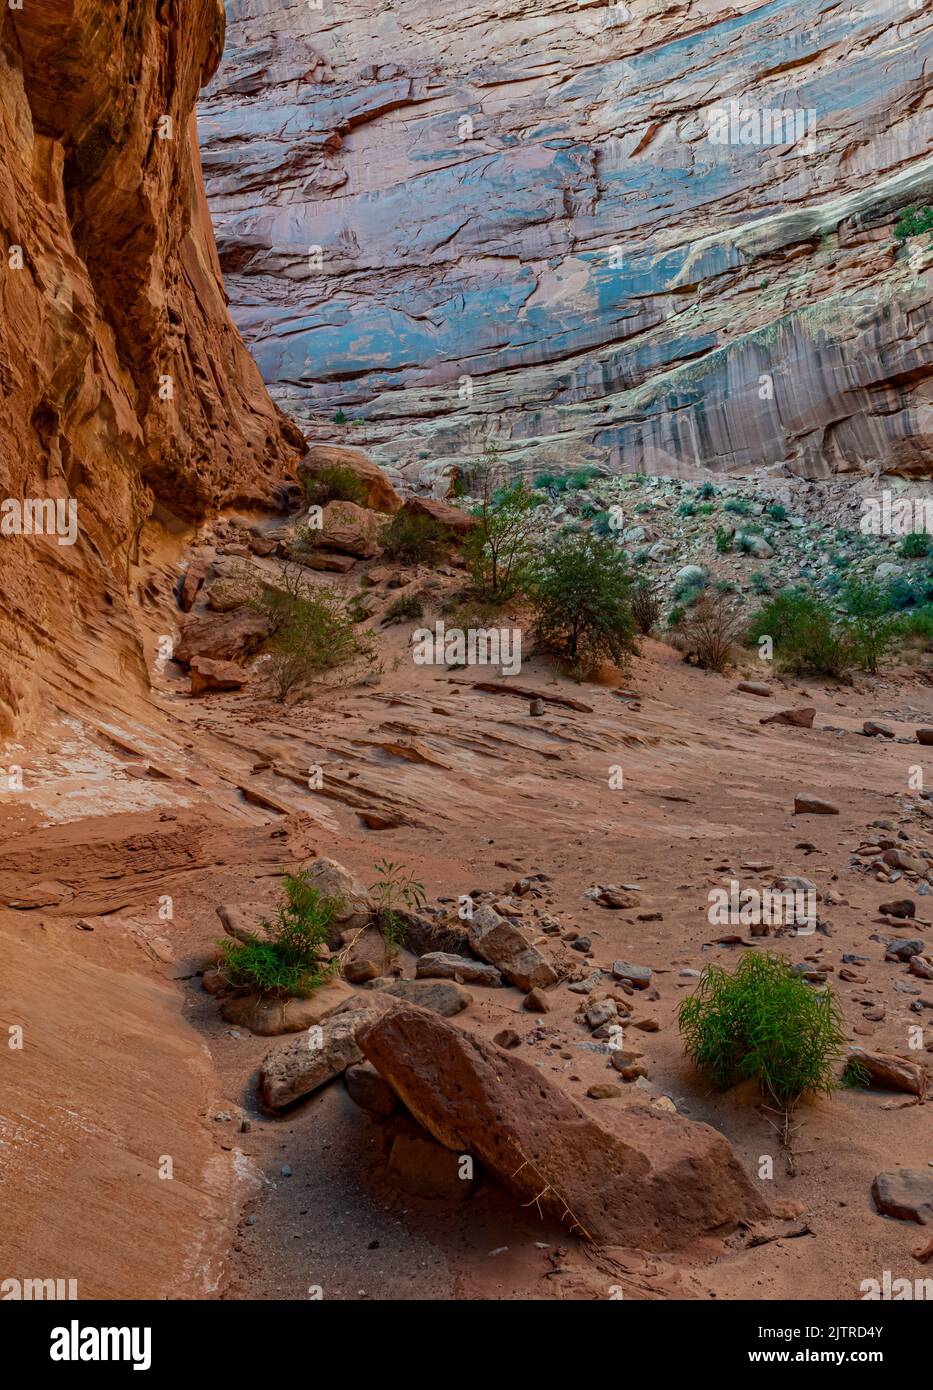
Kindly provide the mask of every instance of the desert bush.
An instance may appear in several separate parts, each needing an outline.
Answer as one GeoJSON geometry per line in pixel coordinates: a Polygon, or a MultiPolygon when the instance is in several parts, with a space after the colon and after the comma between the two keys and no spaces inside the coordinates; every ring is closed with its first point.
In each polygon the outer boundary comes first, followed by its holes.
{"type": "Polygon", "coordinates": [[[631,606],[636,627],[642,635],[649,635],[655,627],[661,615],[661,604],[655,588],[647,578],[641,576],[632,588],[631,606]]]}
{"type": "Polygon", "coordinates": [[[750,515],[751,510],[751,505],[747,499],[738,497],[730,497],[724,502],[723,507],[724,511],[744,516],[750,515]]]}
{"type": "Polygon", "coordinates": [[[915,532],[904,536],[898,548],[898,553],[904,558],[923,558],[928,554],[933,544],[933,539],[927,532],[915,532]]]}
{"type": "Polygon", "coordinates": [[[922,643],[925,650],[929,650],[933,645],[933,606],[925,606],[914,609],[902,619],[902,633],[905,640],[915,639],[922,643]]]}
{"type": "Polygon", "coordinates": [[[690,500],[685,500],[680,502],[677,508],[677,515],[684,517],[693,517],[696,513],[696,503],[690,500]]]}
{"type": "Polygon", "coordinates": [[[713,502],[702,502],[697,505],[696,510],[697,514],[706,517],[711,515],[715,510],[713,502]]]}
{"type": "Polygon", "coordinates": [[[248,942],[223,938],[220,942],[223,972],[231,985],[249,987],[271,996],[308,996],[323,982],[333,969],[326,952],[329,932],[336,919],[340,903],[323,897],[302,871],[283,878],[283,900],[277,908],[272,922],[263,921],[269,940],[256,938],[248,942]]]}
{"type": "Polygon", "coordinates": [[[763,596],[769,594],[771,589],[770,581],[765,573],[761,571],[756,571],[751,575],[750,582],[750,587],[753,593],[759,596],[763,596]]]}
{"type": "Polygon", "coordinates": [[[382,616],[381,625],[386,626],[397,624],[408,621],[418,621],[424,617],[424,608],[420,596],[413,594],[409,594],[398,598],[389,605],[382,616]]]}
{"type": "Polygon", "coordinates": [[[775,656],[783,669],[799,674],[806,672],[830,676],[840,676],[851,664],[850,654],[838,630],[831,605],[816,592],[802,588],[784,590],[769,601],[752,617],[745,640],[754,645],[764,636],[773,639],[775,656]]]}
{"type": "Polygon", "coordinates": [[[782,522],[787,520],[788,514],[786,507],[778,502],[770,504],[766,511],[768,515],[774,522],[782,522]]]}
{"type": "Polygon", "coordinates": [[[668,612],[667,623],[668,627],[678,627],[682,624],[686,614],[686,609],[680,605],[676,605],[668,612]]]}
{"type": "Polygon", "coordinates": [[[695,1066],[717,1085],[725,1088],[754,1077],[765,1094],[781,1106],[791,1106],[805,1094],[832,1092],[838,1085],[836,1067],[845,1050],[844,1021],[832,991],[818,992],[799,975],[793,973],[790,962],[775,953],[746,952],[732,973],[716,965],[707,966],[694,993],[679,1006],[678,1022],[686,1053],[695,1066]]]}
{"type": "Polygon", "coordinates": [[[895,652],[903,632],[902,621],[899,616],[891,612],[887,594],[878,584],[851,580],[842,591],[842,600],[846,611],[845,636],[853,664],[874,674],[880,665],[895,652]]]}
{"type": "Polygon", "coordinates": [[[312,473],[305,474],[303,479],[306,498],[309,504],[323,506],[334,500],[348,501],[362,506],[367,496],[367,489],[365,484],[351,468],[337,465],[324,467],[312,473]]]}
{"type": "Polygon", "coordinates": [[[267,657],[264,668],[275,694],[280,700],[329,671],[348,666],[353,674],[374,664],[377,656],[370,633],[358,630],[352,599],[331,586],[310,584],[301,573],[300,567],[284,568],[278,585],[255,579],[246,600],[249,605],[269,618],[273,630],[266,644],[267,657]]]}
{"type": "Polygon", "coordinates": [[[687,652],[694,654],[698,665],[704,669],[720,672],[724,671],[730,663],[733,649],[739,639],[743,624],[726,600],[725,593],[714,596],[704,596],[689,610],[681,624],[682,642],[687,652]]]}
{"type": "Polygon", "coordinates": [[[729,553],[733,548],[734,540],[732,531],[725,527],[720,526],[716,528],[715,537],[715,549],[718,554],[729,553]]]}
{"type": "Polygon", "coordinates": [[[717,491],[715,487],[711,482],[707,481],[702,484],[698,491],[698,497],[704,501],[709,501],[717,495],[717,491]]]}
{"type": "Polygon", "coordinates": [[[442,559],[450,545],[449,535],[444,526],[433,518],[402,509],[380,529],[379,541],[386,555],[402,565],[422,563],[433,564],[442,559]]]}
{"type": "Polygon", "coordinates": [[[555,654],[579,676],[591,674],[604,659],[623,667],[634,648],[635,623],[632,611],[632,586],[625,554],[614,542],[587,534],[558,536],[538,557],[529,578],[529,590],[535,613],[537,638],[543,648],[555,654]]]}
{"type": "Polygon", "coordinates": [[[926,206],[921,208],[909,207],[903,209],[895,226],[895,237],[900,241],[928,232],[933,236],[933,207],[926,206]]]}

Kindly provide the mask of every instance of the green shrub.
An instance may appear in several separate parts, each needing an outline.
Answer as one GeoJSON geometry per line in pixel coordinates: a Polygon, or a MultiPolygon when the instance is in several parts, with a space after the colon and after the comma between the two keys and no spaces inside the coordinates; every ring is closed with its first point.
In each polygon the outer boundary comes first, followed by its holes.
{"type": "Polygon", "coordinates": [[[847,615],[845,631],[854,664],[874,674],[880,665],[894,653],[902,636],[902,619],[891,612],[886,592],[878,584],[853,580],[843,588],[842,599],[847,615]]]}
{"type": "Polygon", "coordinates": [[[696,505],[693,501],[685,500],[680,503],[677,508],[677,514],[684,517],[691,517],[695,515],[697,510],[696,505]]]}
{"type": "Polygon", "coordinates": [[[566,490],[568,481],[567,476],[546,472],[535,475],[532,481],[533,489],[546,493],[553,502],[566,490]]]}
{"type": "Polygon", "coordinates": [[[348,419],[344,411],[340,408],[335,412],[334,421],[338,424],[346,424],[348,419]]]}
{"type": "Polygon", "coordinates": [[[714,485],[710,482],[706,480],[700,487],[698,491],[698,495],[703,501],[708,501],[717,495],[717,491],[714,485]]]}
{"type": "Polygon", "coordinates": [[[933,233],[933,207],[927,206],[921,208],[909,207],[902,210],[894,229],[896,239],[903,242],[908,238],[928,232],[933,233]]]}
{"type": "Polygon", "coordinates": [[[534,607],[538,640],[543,648],[555,654],[580,676],[592,673],[604,659],[623,667],[634,647],[635,623],[632,611],[632,587],[625,554],[613,541],[586,536],[559,536],[538,555],[530,576],[529,591],[534,607]]]}
{"type": "Polygon", "coordinates": [[[905,558],[922,558],[928,554],[933,544],[933,539],[927,532],[915,532],[905,536],[898,548],[898,553],[905,558]]]}
{"type": "Polygon", "coordinates": [[[914,609],[902,619],[902,632],[905,639],[921,639],[927,651],[933,646],[933,606],[926,606],[914,609]]]}
{"type": "Polygon", "coordinates": [[[756,571],[751,575],[750,582],[750,587],[753,593],[757,595],[762,596],[769,594],[771,590],[770,580],[766,574],[762,571],[756,571]]]}
{"type": "Polygon", "coordinates": [[[731,513],[745,516],[750,514],[751,510],[751,505],[747,499],[736,497],[730,497],[723,503],[723,509],[731,513]]]}
{"type": "Polygon", "coordinates": [[[777,502],[770,505],[767,509],[768,516],[775,522],[782,522],[787,520],[788,514],[786,507],[782,504],[777,502]]]}
{"type": "Polygon", "coordinates": [[[308,504],[323,506],[334,500],[348,501],[360,505],[364,505],[367,495],[367,487],[360,477],[350,468],[343,466],[329,466],[304,475],[304,488],[308,504]]]}
{"type": "Polygon", "coordinates": [[[733,548],[733,533],[726,528],[721,526],[716,528],[715,537],[715,549],[718,554],[729,553],[733,548]]]}
{"type": "Polygon", "coordinates": [[[391,559],[403,565],[422,563],[433,564],[440,560],[450,547],[449,534],[442,524],[430,517],[403,509],[382,526],[379,538],[385,554],[391,559]]]}
{"type": "Polygon", "coordinates": [[[667,619],[667,625],[670,627],[676,627],[681,625],[686,615],[686,609],[680,605],[675,605],[669,612],[667,619]]]}
{"type": "Polygon", "coordinates": [[[591,521],[590,530],[590,534],[595,536],[604,538],[613,534],[613,528],[610,519],[610,512],[607,510],[603,510],[596,513],[591,521]]]}
{"type": "Polygon", "coordinates": [[[265,647],[268,657],[262,669],[269,679],[278,698],[283,701],[290,692],[307,685],[327,671],[347,666],[355,670],[375,665],[376,653],[371,634],[357,630],[353,598],[328,585],[313,585],[306,580],[298,567],[286,567],[278,584],[255,580],[245,597],[247,604],[268,618],[273,629],[265,647]]]}
{"type": "Polygon", "coordinates": [[[702,502],[696,508],[697,514],[705,517],[711,515],[715,510],[713,502],[702,502]]]}
{"type": "Polygon", "coordinates": [[[416,621],[422,619],[424,615],[424,608],[421,600],[415,593],[398,598],[388,606],[381,620],[381,625],[385,626],[397,624],[407,621],[416,621]]]}
{"type": "Polygon", "coordinates": [[[704,576],[700,578],[684,578],[677,581],[672,591],[672,596],[675,601],[689,607],[696,603],[702,596],[708,584],[708,577],[704,576]]]}
{"type": "Polygon", "coordinates": [[[271,996],[307,996],[322,984],[333,968],[326,955],[329,932],[335,923],[340,904],[334,899],[322,898],[318,890],[308,879],[305,871],[295,875],[285,875],[283,881],[283,901],[278,906],[272,922],[262,921],[269,939],[255,938],[247,943],[224,937],[219,943],[223,956],[223,971],[230,984],[237,987],[249,987],[271,996]]]}
{"type": "Polygon", "coordinates": [[[837,630],[831,606],[815,591],[798,588],[784,590],[773,598],[752,617],[746,639],[752,645],[764,636],[773,639],[775,655],[781,668],[798,674],[809,672],[820,675],[839,676],[851,663],[843,641],[837,630]]]}
{"type": "Polygon", "coordinates": [[[845,1051],[844,1019],[831,991],[819,993],[791,969],[789,961],[777,954],[747,951],[733,973],[714,965],[707,967],[694,993],[681,1004],[677,1018],[687,1057],[720,1088],[755,1078],[765,1095],[787,1108],[805,1094],[829,1093],[837,1087],[836,1065],[845,1051]]]}

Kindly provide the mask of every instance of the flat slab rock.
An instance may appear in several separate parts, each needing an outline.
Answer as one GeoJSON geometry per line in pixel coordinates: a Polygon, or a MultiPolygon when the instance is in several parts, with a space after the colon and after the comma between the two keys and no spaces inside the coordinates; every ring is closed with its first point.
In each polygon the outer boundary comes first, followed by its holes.
{"type": "Polygon", "coordinates": [[[428,953],[420,957],[416,963],[416,976],[420,979],[433,979],[452,980],[466,984],[473,984],[491,987],[502,987],[503,981],[501,973],[490,964],[452,953],[436,951],[428,953]]]}
{"type": "Polygon", "coordinates": [[[275,1048],[265,1056],[259,1070],[259,1094],[262,1104],[269,1110],[281,1109],[314,1092],[350,1067],[363,1062],[363,1056],[356,1042],[357,1031],[379,1016],[377,1010],[358,1009],[345,1012],[324,1022],[309,1033],[275,1048]]]}
{"type": "Polygon", "coordinates": [[[879,1174],[872,1183],[872,1197],[878,1209],[882,1214],[903,1220],[911,1220],[925,1225],[933,1222],[933,1170],[916,1170],[904,1168],[879,1174]]]}
{"type": "Polygon", "coordinates": [[[231,996],[223,1003],[222,1016],[225,1021],[243,1027],[260,1036],[273,1036],[302,1031],[321,1022],[356,995],[349,985],[335,976],[306,998],[292,997],[284,1000],[264,997],[255,992],[231,996]]]}
{"type": "Polygon", "coordinates": [[[547,1213],[597,1240],[649,1250],[680,1248],[696,1237],[744,1221],[764,1219],[768,1210],[725,1138],[709,1126],[638,1105],[614,1112],[612,1129],[581,1108],[530,1063],[423,1010],[400,1004],[358,1029],[356,1043],[424,1129],[447,1149],[479,1158],[522,1203],[538,1199],[547,1213]]]}
{"type": "Polygon", "coordinates": [[[380,989],[381,993],[413,1003],[446,1017],[455,1015],[468,1007],[472,1000],[472,995],[459,984],[451,980],[435,979],[397,980],[380,989]]]}
{"type": "Polygon", "coordinates": [[[794,814],[818,814],[839,815],[839,807],[830,801],[808,793],[797,793],[794,799],[794,814]]]}
{"type": "Polygon", "coordinates": [[[760,725],[777,724],[803,728],[812,728],[816,712],[815,707],[802,707],[782,710],[760,719],[760,725]]]}
{"type": "Polygon", "coordinates": [[[468,938],[470,946],[477,955],[500,971],[513,984],[526,993],[537,987],[546,987],[557,981],[557,972],[536,947],[529,943],[521,931],[503,918],[491,907],[484,905],[477,910],[468,926],[468,938]]]}

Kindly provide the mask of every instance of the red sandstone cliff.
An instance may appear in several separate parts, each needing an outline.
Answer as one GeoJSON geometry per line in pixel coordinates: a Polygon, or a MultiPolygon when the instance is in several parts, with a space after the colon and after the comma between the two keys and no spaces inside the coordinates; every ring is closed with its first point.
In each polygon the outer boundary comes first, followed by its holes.
{"type": "Polygon", "coordinates": [[[68,705],[92,679],[146,681],[133,619],[139,539],[145,528],[178,531],[222,502],[240,498],[260,505],[302,438],[271,403],[245,346],[229,319],[201,177],[194,112],[195,97],[217,67],[223,43],[224,13],[220,0],[121,0],[105,8],[96,0],[28,0],[21,11],[0,9],[0,499],[75,499],[78,537],[72,546],[52,535],[16,534],[16,509],[7,507],[0,543],[0,735],[33,722],[44,698],[68,705]]]}

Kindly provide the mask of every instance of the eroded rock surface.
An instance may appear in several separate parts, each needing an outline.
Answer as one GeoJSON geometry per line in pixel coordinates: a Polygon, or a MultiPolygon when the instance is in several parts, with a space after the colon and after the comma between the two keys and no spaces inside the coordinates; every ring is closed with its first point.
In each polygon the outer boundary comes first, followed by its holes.
{"type": "Polygon", "coordinates": [[[852,9],[823,1],[805,13],[793,3],[693,6],[541,3],[507,9],[479,0],[454,8],[418,0],[400,0],[389,9],[229,6],[230,32],[225,59],[200,108],[205,174],[234,313],[276,398],[305,420],[318,411],[348,422],[332,434],[429,483],[449,465],[473,460],[493,433],[511,460],[536,468],[593,462],[648,473],[682,473],[698,461],[720,469],[775,468],[813,477],[881,466],[903,473],[928,472],[933,453],[930,383],[930,247],[919,237],[895,253],[893,225],[902,207],[929,202],[933,181],[925,71],[933,51],[933,16],[908,1],[852,9]],[[729,129],[731,100],[760,114],[759,123],[729,129]],[[789,112],[793,129],[764,121],[770,111],[789,112]]]}

